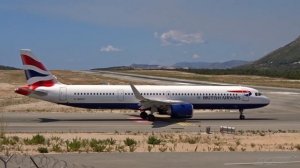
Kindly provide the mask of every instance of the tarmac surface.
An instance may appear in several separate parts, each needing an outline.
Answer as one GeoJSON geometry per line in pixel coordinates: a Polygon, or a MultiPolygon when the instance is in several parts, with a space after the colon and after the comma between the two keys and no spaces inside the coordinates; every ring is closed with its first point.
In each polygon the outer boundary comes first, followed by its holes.
{"type": "Polygon", "coordinates": [[[199,153],[186,153],[122,153],[78,154],[67,154],[50,155],[59,160],[62,159],[67,163],[71,163],[76,165],[79,167],[89,167],[91,166],[99,168],[103,167],[106,168],[129,168],[134,167],[159,168],[163,167],[182,168],[200,167],[211,168],[246,168],[275,167],[296,168],[300,168],[300,152],[230,152],[215,152],[205,153],[207,152],[199,153]]]}
{"type": "MultiPolygon", "coordinates": [[[[263,108],[247,110],[245,110],[246,120],[238,120],[239,114],[237,111],[223,111],[225,110],[215,111],[208,110],[200,111],[196,111],[192,119],[181,120],[171,119],[166,116],[157,116],[157,120],[154,122],[145,121],[140,119],[139,112],[130,112],[125,113],[119,112],[115,113],[108,110],[102,113],[61,113],[57,112],[43,113],[23,112],[3,113],[3,120],[7,126],[6,130],[9,132],[112,132],[117,131],[148,132],[155,131],[159,132],[164,131],[175,131],[190,132],[205,131],[206,127],[210,126],[212,131],[218,131],[221,126],[227,126],[234,127],[238,130],[287,130],[300,130],[300,89],[265,87],[251,86],[261,91],[270,98],[271,104],[263,108]]],[[[117,78],[125,78],[134,81],[145,81],[157,84],[217,84],[215,83],[203,82],[170,78],[152,77],[141,75],[135,75],[111,72],[100,72],[103,74],[117,78]]],[[[99,72],[87,72],[85,73],[97,73],[99,72]]]]}

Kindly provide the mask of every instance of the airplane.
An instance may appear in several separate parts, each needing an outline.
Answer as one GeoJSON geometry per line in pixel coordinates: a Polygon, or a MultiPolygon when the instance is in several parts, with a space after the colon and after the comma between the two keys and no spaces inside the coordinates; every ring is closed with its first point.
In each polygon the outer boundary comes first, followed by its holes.
{"type": "Polygon", "coordinates": [[[55,76],[51,74],[40,60],[34,56],[30,49],[21,49],[20,53],[27,81],[27,85],[15,89],[15,93],[59,104],[76,107],[95,109],[131,109],[140,111],[140,117],[145,120],[154,121],[155,117],[154,114],[157,113],[164,115],[169,115],[173,118],[192,118],[194,109],[238,109],[240,114],[239,119],[245,120],[244,109],[252,109],[267,106],[270,102],[269,98],[263,95],[257,90],[253,88],[241,86],[199,86],[193,85],[189,86],[183,85],[135,85],[131,84],[127,85],[67,85],[59,82],[55,76]]]}

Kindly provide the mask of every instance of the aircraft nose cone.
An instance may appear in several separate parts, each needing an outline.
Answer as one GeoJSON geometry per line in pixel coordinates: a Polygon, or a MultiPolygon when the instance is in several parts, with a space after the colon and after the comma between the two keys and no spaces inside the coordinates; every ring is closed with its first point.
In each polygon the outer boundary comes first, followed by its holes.
{"type": "Polygon", "coordinates": [[[264,101],[265,105],[271,104],[270,103],[270,99],[268,97],[264,97],[264,101]]]}

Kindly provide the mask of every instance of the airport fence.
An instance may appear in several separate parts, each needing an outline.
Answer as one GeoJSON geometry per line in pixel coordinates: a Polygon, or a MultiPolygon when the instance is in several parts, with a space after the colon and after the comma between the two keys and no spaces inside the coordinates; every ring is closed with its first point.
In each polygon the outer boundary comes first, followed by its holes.
{"type": "Polygon", "coordinates": [[[49,168],[93,168],[95,167],[81,164],[76,164],[68,162],[64,160],[58,159],[52,156],[41,154],[43,155],[37,155],[33,156],[25,154],[12,154],[14,155],[6,156],[0,156],[0,168],[49,168]]]}

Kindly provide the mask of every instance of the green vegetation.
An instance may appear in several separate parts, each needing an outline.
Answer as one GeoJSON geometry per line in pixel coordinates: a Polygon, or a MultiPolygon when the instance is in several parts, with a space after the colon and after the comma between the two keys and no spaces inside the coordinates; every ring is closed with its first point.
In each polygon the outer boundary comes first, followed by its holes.
{"type": "Polygon", "coordinates": [[[38,135],[34,135],[31,139],[26,138],[25,140],[24,138],[24,143],[27,145],[32,145],[45,144],[45,137],[43,135],[37,134],[38,135]]]}
{"type": "Polygon", "coordinates": [[[151,135],[153,136],[149,136],[148,139],[147,143],[153,145],[159,145],[161,142],[161,140],[155,136],[151,135]]]}
{"type": "Polygon", "coordinates": [[[0,70],[17,70],[18,68],[7,66],[0,65],[0,70]]]}
{"type": "Polygon", "coordinates": [[[45,147],[38,147],[38,152],[43,153],[48,153],[48,149],[45,147]]]}
{"type": "Polygon", "coordinates": [[[299,71],[300,65],[300,35],[298,38],[286,45],[277,49],[258,60],[249,65],[245,66],[246,67],[257,68],[261,69],[265,68],[274,69],[281,69],[283,68],[287,70],[288,69],[298,69],[299,71]]]}
{"type": "Polygon", "coordinates": [[[52,151],[57,152],[62,152],[61,145],[59,144],[53,144],[52,147],[52,151]]]}
{"type": "Polygon", "coordinates": [[[234,134],[222,134],[218,133],[208,134],[198,134],[192,133],[188,134],[176,133],[163,133],[147,135],[143,133],[134,133],[130,135],[126,134],[126,139],[123,135],[121,139],[116,140],[112,138],[101,139],[91,138],[93,139],[77,138],[77,137],[70,140],[69,137],[60,138],[60,135],[48,138],[43,135],[38,134],[31,137],[33,138],[23,138],[16,136],[6,136],[0,139],[0,152],[20,152],[33,151],[41,153],[56,152],[133,152],[137,150],[144,152],[148,151],[163,152],[169,151],[172,152],[178,151],[180,152],[185,151],[189,152],[222,151],[296,151],[300,151],[300,144],[296,143],[300,137],[299,132],[291,131],[287,131],[286,133],[282,133],[282,131],[271,131],[247,130],[242,134],[238,132],[234,134]],[[275,138],[280,138],[278,142],[271,142],[275,138]],[[265,136],[260,135],[263,132],[265,136]],[[296,141],[287,141],[293,139],[296,141]]]}
{"type": "Polygon", "coordinates": [[[202,137],[195,136],[197,137],[187,137],[182,141],[190,144],[195,144],[199,142],[200,142],[201,138],[202,137]]]}
{"type": "Polygon", "coordinates": [[[67,147],[67,151],[79,151],[79,150],[81,146],[81,139],[75,138],[74,137],[70,143],[67,139],[66,143],[67,147]]]}
{"type": "Polygon", "coordinates": [[[132,152],[134,152],[136,149],[137,141],[131,138],[127,138],[124,140],[124,144],[129,147],[129,151],[132,152]]]}
{"type": "Polygon", "coordinates": [[[245,68],[225,69],[180,69],[176,71],[195,73],[197,74],[212,75],[254,75],[272,77],[277,77],[291,79],[300,79],[300,69],[280,68],[260,68],[262,69],[249,67],[243,67],[245,68]]]}
{"type": "Polygon", "coordinates": [[[106,148],[107,144],[107,143],[104,142],[106,141],[93,139],[90,141],[90,146],[93,150],[95,152],[104,152],[106,148]]]}
{"type": "Polygon", "coordinates": [[[127,138],[124,140],[124,144],[127,146],[132,146],[137,144],[137,141],[131,138],[127,138]]]}
{"type": "MultiPolygon", "coordinates": [[[[177,70],[136,70],[132,71],[122,71],[122,72],[134,74],[164,77],[192,80],[205,81],[221,83],[227,83],[243,85],[249,85],[266,86],[281,87],[296,88],[300,88],[300,80],[289,80],[281,78],[275,78],[251,75],[228,75],[230,74],[224,75],[211,75],[188,72],[186,71],[193,71],[191,70],[181,70],[185,72],[180,72],[177,70]]],[[[215,71],[220,71],[220,73],[224,73],[223,71],[217,70],[215,71]]],[[[207,70],[210,71],[212,70],[207,70]]]]}

